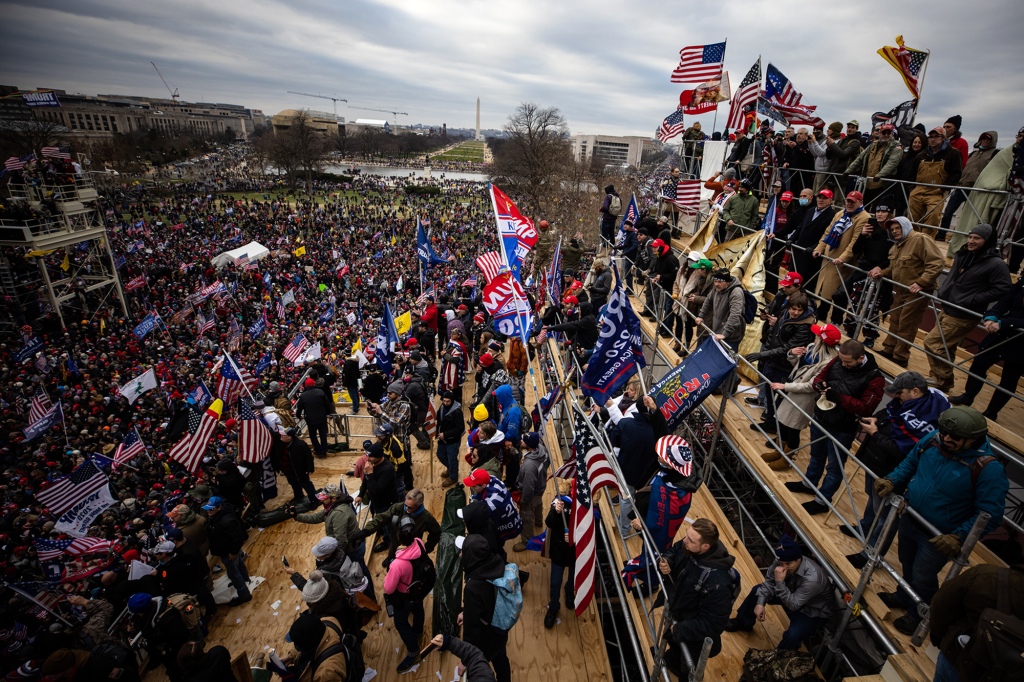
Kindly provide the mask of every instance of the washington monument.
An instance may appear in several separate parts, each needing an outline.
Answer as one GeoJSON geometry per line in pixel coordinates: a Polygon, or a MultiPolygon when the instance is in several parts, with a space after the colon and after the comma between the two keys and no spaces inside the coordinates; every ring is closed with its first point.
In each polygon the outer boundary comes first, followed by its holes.
{"type": "Polygon", "coordinates": [[[476,121],[475,136],[475,140],[480,141],[484,140],[481,134],[480,121],[480,98],[478,97],[476,101],[476,121]]]}

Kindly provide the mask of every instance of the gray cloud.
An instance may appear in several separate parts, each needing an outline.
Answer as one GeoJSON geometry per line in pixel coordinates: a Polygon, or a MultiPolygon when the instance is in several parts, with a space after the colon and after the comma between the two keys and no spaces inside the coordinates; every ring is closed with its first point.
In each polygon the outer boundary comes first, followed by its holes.
{"type": "MultiPolygon", "coordinates": [[[[573,131],[649,135],[674,107],[681,87],[668,81],[681,46],[729,38],[726,62],[734,88],[758,55],[779,67],[826,120],[866,119],[910,97],[898,74],[874,52],[902,30],[910,47],[932,49],[918,120],[930,127],[959,112],[968,138],[993,127],[1008,137],[1022,124],[1022,50],[1016,34],[1024,21],[1024,5],[1018,0],[992,0],[971,13],[951,2],[865,0],[845,5],[811,7],[796,0],[756,3],[726,0],[696,10],[648,0],[625,2],[564,0],[558,4],[533,0],[361,0],[254,0],[147,2],[124,0],[21,0],[0,3],[5,19],[0,28],[0,82],[21,87],[56,87],[75,92],[163,95],[165,91],[148,62],[153,59],[186,100],[233,102],[272,112],[297,107],[331,110],[331,102],[288,95],[287,89],[345,96],[351,105],[408,111],[400,121],[468,127],[473,123],[475,98],[481,96],[484,127],[500,127],[517,104],[525,99],[561,109],[573,131]]],[[[376,115],[339,105],[338,113],[350,118],[376,115]]],[[[728,112],[728,103],[720,107],[719,130],[728,112]]],[[[699,117],[707,129],[713,116],[699,117]]]]}

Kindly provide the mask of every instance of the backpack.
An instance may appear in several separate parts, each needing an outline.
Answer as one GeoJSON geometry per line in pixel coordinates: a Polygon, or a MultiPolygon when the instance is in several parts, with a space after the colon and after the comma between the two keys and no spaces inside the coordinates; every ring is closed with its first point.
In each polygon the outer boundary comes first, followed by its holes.
{"type": "Polygon", "coordinates": [[[752,323],[757,316],[758,304],[757,300],[751,292],[741,287],[744,299],[744,304],[743,319],[748,324],[752,323]]]}
{"type": "Polygon", "coordinates": [[[532,415],[520,406],[521,413],[520,438],[534,429],[534,423],[532,415]]]}
{"type": "Polygon", "coordinates": [[[315,679],[317,667],[331,657],[340,653],[344,656],[346,663],[346,671],[345,682],[362,680],[366,670],[361,648],[360,640],[356,636],[344,633],[333,623],[327,620],[322,620],[324,625],[340,636],[340,642],[325,649],[312,663],[312,671],[310,679],[315,679]]]}
{"type": "Polygon", "coordinates": [[[193,630],[199,626],[202,614],[202,610],[198,601],[194,596],[184,593],[171,594],[167,599],[167,607],[177,610],[181,618],[183,623],[187,629],[193,630]]]}
{"type": "Polygon", "coordinates": [[[1020,655],[1024,648],[1024,619],[1016,617],[1013,613],[1010,598],[1010,568],[1003,568],[998,570],[997,581],[997,607],[984,609],[979,617],[976,628],[965,653],[971,661],[987,673],[976,679],[994,682],[1024,678],[1024,658],[1020,655]]]}
{"type": "Polygon", "coordinates": [[[90,648],[90,655],[85,664],[79,672],[77,677],[86,680],[117,680],[121,682],[134,682],[140,679],[137,660],[133,652],[129,649],[116,642],[103,642],[90,648]]]}
{"type": "Polygon", "coordinates": [[[413,568],[413,574],[412,581],[406,594],[407,599],[414,601],[421,601],[429,594],[436,584],[437,573],[433,562],[422,546],[421,553],[419,557],[410,562],[413,568]]]}
{"type": "Polygon", "coordinates": [[[613,194],[609,197],[611,197],[608,210],[608,213],[614,216],[617,216],[621,214],[622,206],[621,198],[613,194]]]}
{"type": "MultiPolygon", "coordinates": [[[[733,604],[741,594],[741,577],[737,569],[731,566],[728,570],[730,581],[729,588],[733,604]]],[[[702,571],[701,575],[694,587],[694,591],[700,591],[704,582],[713,569],[704,567],[702,571]]]]}
{"type": "Polygon", "coordinates": [[[486,581],[495,586],[496,601],[490,625],[504,631],[510,631],[518,621],[523,607],[523,599],[518,566],[513,563],[507,563],[502,577],[486,581]]]}

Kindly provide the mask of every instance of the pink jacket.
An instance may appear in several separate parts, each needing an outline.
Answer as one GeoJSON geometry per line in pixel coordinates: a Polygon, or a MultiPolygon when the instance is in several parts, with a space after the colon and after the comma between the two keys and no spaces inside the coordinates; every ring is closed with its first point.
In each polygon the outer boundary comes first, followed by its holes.
{"type": "Polygon", "coordinates": [[[418,537],[413,544],[397,552],[394,560],[389,567],[384,583],[384,590],[386,594],[407,593],[409,588],[413,581],[413,570],[412,561],[420,557],[426,548],[418,537]]]}

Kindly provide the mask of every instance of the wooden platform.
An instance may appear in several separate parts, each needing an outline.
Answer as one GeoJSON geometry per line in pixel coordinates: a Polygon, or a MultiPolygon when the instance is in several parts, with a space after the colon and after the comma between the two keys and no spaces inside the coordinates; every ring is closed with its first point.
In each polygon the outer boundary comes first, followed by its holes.
{"type": "MultiPolygon", "coordinates": [[[[324,534],[323,526],[287,521],[260,531],[252,531],[245,550],[250,554],[246,564],[252,576],[263,576],[268,580],[254,591],[252,602],[235,608],[221,607],[211,623],[207,646],[222,644],[234,655],[243,650],[250,655],[275,649],[281,655],[294,649],[283,640],[292,622],[305,605],[281,567],[281,554],[287,555],[293,569],[306,574],[315,567],[310,550],[324,534]],[[280,599],[278,608],[271,606],[280,599]]],[[[559,615],[560,623],[550,630],[544,630],[543,619],[548,603],[549,562],[537,552],[512,553],[513,539],[505,545],[510,558],[532,576],[523,591],[524,603],[520,621],[510,633],[508,648],[513,680],[537,680],[548,679],[611,682],[612,676],[600,621],[593,605],[580,619],[563,607],[559,615]]],[[[398,679],[396,668],[406,651],[391,621],[383,610],[375,621],[364,628],[369,633],[362,647],[367,666],[378,671],[377,681],[398,679]]],[[[424,492],[426,507],[439,521],[442,517],[444,493],[440,484],[441,466],[432,451],[418,450],[413,446],[415,485],[424,492]]],[[[339,481],[354,493],[358,487],[358,479],[344,477],[359,453],[330,455],[326,460],[317,460],[312,480],[318,487],[339,481]]],[[[444,682],[452,680],[457,659],[449,653],[433,653],[413,672],[400,677],[415,682],[436,682],[439,673],[444,682]]],[[[381,562],[387,553],[371,554],[368,547],[368,563],[379,597],[385,574],[381,562]]],[[[279,497],[268,505],[272,508],[291,498],[291,490],[284,478],[279,476],[279,497]]],[[[423,645],[432,637],[432,595],[425,602],[426,621],[423,645]]],[[[146,676],[147,682],[162,682],[166,677],[162,668],[146,676]]],[[[473,396],[473,375],[468,376],[463,389],[467,400],[473,396]]],[[[460,477],[469,474],[469,466],[462,458],[460,477]]],[[[544,503],[550,503],[553,488],[548,490],[544,503]]]]}

